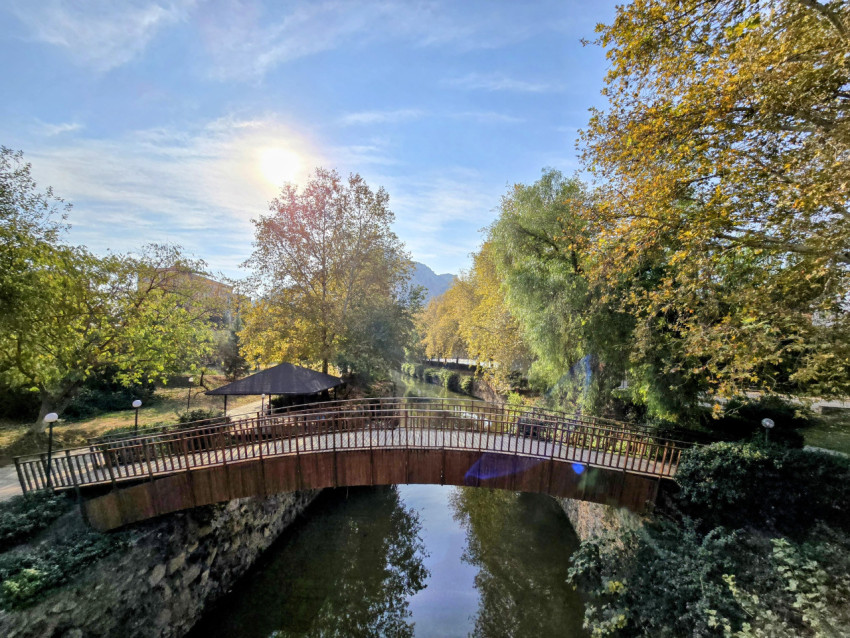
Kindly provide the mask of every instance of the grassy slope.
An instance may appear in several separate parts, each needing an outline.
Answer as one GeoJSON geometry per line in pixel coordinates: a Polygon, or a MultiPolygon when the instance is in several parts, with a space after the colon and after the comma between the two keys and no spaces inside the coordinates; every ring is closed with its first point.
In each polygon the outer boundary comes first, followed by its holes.
{"type": "Polygon", "coordinates": [[[850,455],[850,410],[842,410],[817,416],[816,424],[802,431],[806,445],[839,451],[850,455]]]}

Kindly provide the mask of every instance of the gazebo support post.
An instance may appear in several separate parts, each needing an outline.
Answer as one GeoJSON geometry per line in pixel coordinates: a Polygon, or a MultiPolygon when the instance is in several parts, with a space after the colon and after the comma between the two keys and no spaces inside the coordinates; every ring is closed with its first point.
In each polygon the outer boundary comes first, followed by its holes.
{"type": "Polygon", "coordinates": [[[226,418],[227,414],[227,403],[228,395],[225,394],[224,397],[224,415],[226,418]]]}

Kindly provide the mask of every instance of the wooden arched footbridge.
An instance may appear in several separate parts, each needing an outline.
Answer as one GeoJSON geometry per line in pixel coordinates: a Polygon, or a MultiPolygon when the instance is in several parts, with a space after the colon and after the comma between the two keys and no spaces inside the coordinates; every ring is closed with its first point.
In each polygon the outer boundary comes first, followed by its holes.
{"type": "MultiPolygon", "coordinates": [[[[86,496],[85,510],[93,527],[106,530],[174,511],[245,497],[316,488],[409,483],[464,485],[542,493],[622,506],[639,512],[655,499],[660,480],[673,478],[685,444],[656,437],[649,429],[606,420],[536,409],[520,409],[473,400],[417,398],[384,398],[323,402],[261,414],[216,419],[121,439],[102,439],[86,447],[55,452],[50,463],[50,486],[57,490],[77,489],[86,496]]],[[[46,455],[16,458],[17,472],[24,492],[49,488],[46,455]]]]}

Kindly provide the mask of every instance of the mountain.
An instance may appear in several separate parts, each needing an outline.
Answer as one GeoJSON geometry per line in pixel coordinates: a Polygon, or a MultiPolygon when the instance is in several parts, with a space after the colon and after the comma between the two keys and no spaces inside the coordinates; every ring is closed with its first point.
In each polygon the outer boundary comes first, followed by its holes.
{"type": "Polygon", "coordinates": [[[414,270],[411,277],[411,283],[426,288],[426,295],[424,301],[426,304],[432,298],[443,294],[451,285],[455,278],[455,275],[448,273],[438,275],[426,265],[418,262],[414,262],[414,270]]]}

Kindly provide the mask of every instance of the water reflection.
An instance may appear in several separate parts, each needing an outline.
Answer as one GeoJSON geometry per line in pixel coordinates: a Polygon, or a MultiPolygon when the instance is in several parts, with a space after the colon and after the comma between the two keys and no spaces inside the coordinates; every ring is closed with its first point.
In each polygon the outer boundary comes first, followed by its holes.
{"type": "Polygon", "coordinates": [[[449,390],[439,385],[425,382],[402,374],[397,371],[391,371],[390,376],[395,386],[395,395],[405,397],[424,397],[469,399],[474,397],[449,390]]]}
{"type": "Polygon", "coordinates": [[[284,535],[268,553],[266,561],[239,584],[237,591],[194,629],[191,636],[244,636],[286,638],[297,636],[386,636],[403,638],[413,636],[408,599],[424,587],[429,574],[423,563],[426,553],[420,537],[421,526],[417,514],[401,502],[396,487],[340,490],[323,494],[309,512],[310,519],[284,535]]]}
{"type": "Polygon", "coordinates": [[[462,560],[478,567],[474,585],[479,593],[479,604],[472,635],[490,638],[536,636],[585,636],[582,626],[583,610],[579,597],[566,582],[570,554],[579,542],[563,513],[551,499],[545,496],[475,488],[458,488],[450,498],[456,520],[466,529],[466,548],[462,560]]]}
{"type": "Polygon", "coordinates": [[[407,486],[327,490],[308,510],[306,516],[286,531],[260,561],[189,635],[196,638],[370,637],[375,636],[432,638],[448,636],[511,637],[584,636],[581,626],[583,611],[579,597],[566,583],[569,556],[578,543],[566,517],[549,496],[473,488],[411,485],[407,486]]]}

